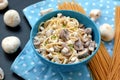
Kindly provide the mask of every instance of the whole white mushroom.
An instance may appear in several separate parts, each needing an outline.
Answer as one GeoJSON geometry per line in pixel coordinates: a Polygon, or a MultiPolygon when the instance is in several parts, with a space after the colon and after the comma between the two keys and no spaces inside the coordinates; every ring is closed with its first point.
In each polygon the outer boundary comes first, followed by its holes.
{"type": "Polygon", "coordinates": [[[114,30],[109,24],[105,23],[104,24],[99,27],[99,28],[101,35],[102,40],[107,41],[111,41],[114,37],[114,30]]]}
{"type": "Polygon", "coordinates": [[[90,11],[90,15],[89,15],[91,19],[91,20],[96,21],[101,15],[101,11],[98,9],[93,9],[90,11]]]}
{"type": "Polygon", "coordinates": [[[20,47],[21,43],[19,38],[14,36],[7,36],[9,37],[5,37],[2,41],[2,44],[1,44],[4,51],[9,54],[16,52],[19,47],[20,47]]]}
{"type": "Polygon", "coordinates": [[[0,0],[0,10],[1,10],[5,9],[8,5],[8,0],[0,0]]]}
{"type": "Polygon", "coordinates": [[[16,10],[8,10],[4,15],[4,22],[7,26],[14,27],[18,26],[20,24],[21,20],[19,14],[16,10]]]}

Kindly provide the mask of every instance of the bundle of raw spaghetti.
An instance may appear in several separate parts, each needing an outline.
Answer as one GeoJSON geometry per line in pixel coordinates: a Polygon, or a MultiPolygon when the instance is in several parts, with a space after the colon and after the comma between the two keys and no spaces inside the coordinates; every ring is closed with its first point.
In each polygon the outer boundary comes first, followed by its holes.
{"type": "Polygon", "coordinates": [[[120,80],[120,48],[119,50],[120,46],[120,38],[119,40],[120,36],[120,7],[118,6],[116,7],[115,16],[115,36],[114,49],[113,53],[112,62],[110,65],[109,70],[108,80],[120,80]]]}
{"type": "Polygon", "coordinates": [[[61,10],[73,10],[79,12],[83,14],[86,14],[84,9],[83,8],[83,7],[78,4],[74,2],[64,2],[60,4],[58,4],[58,9],[61,10]]]}
{"type": "Polygon", "coordinates": [[[103,43],[101,43],[100,47],[97,53],[88,64],[89,67],[91,71],[94,78],[94,80],[107,80],[108,71],[110,60],[111,62],[111,58],[106,49],[103,43]]]}

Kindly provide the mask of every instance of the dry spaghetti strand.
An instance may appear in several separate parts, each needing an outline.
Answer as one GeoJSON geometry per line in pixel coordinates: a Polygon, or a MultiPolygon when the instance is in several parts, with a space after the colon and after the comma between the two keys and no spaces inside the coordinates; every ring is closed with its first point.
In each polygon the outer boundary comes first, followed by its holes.
{"type": "Polygon", "coordinates": [[[95,80],[107,80],[108,71],[110,60],[111,62],[111,58],[106,49],[103,43],[101,43],[100,47],[97,53],[92,59],[89,63],[90,64],[88,64],[93,76],[95,80]]]}
{"type": "Polygon", "coordinates": [[[116,7],[115,16],[115,36],[114,49],[113,53],[112,62],[110,65],[109,70],[108,80],[120,80],[120,48],[119,50],[120,46],[120,38],[119,40],[120,36],[120,6],[118,6],[116,7]]]}

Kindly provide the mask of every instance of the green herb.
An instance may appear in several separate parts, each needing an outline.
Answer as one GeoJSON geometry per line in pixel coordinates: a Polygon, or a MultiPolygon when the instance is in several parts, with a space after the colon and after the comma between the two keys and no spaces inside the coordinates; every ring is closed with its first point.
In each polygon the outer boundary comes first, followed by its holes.
{"type": "Polygon", "coordinates": [[[50,39],[56,39],[58,37],[54,35],[50,37],[52,38],[50,39]]]}
{"type": "Polygon", "coordinates": [[[70,44],[68,45],[71,50],[73,49],[73,44],[70,44]]]}
{"type": "Polygon", "coordinates": [[[61,26],[64,28],[67,26],[65,25],[61,26]]]}

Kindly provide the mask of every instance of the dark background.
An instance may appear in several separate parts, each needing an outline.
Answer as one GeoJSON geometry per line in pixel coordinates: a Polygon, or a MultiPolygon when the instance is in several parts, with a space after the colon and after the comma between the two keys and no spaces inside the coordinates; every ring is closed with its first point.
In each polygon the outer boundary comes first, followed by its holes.
{"type": "Polygon", "coordinates": [[[23,80],[23,79],[19,77],[15,74],[10,71],[11,64],[12,64],[16,57],[21,51],[24,47],[29,39],[30,30],[31,30],[30,26],[27,21],[22,11],[24,8],[28,6],[37,2],[42,1],[40,0],[8,0],[9,4],[7,8],[1,11],[0,12],[0,66],[4,71],[5,75],[5,79],[3,80],[23,80]],[[8,36],[17,36],[21,41],[21,45],[17,52],[13,54],[9,55],[5,53],[2,49],[1,44],[2,39],[8,36]],[[5,25],[3,20],[3,16],[6,11],[10,9],[14,9],[18,11],[20,15],[21,19],[21,21],[20,25],[15,28],[11,28],[5,25]]]}

